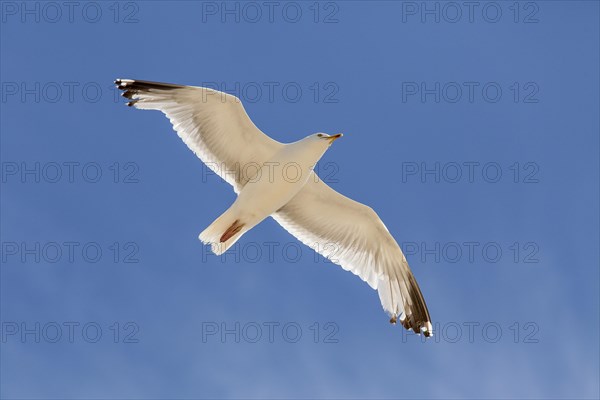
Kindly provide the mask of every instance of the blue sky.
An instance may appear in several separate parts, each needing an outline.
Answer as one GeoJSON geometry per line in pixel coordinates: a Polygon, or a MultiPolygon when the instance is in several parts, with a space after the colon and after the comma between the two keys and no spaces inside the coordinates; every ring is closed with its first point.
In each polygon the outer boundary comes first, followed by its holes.
{"type": "Polygon", "coordinates": [[[599,7],[596,1],[476,2],[471,6],[441,2],[294,2],[262,3],[167,1],[51,3],[2,1],[1,30],[1,307],[0,396],[11,398],[599,398],[599,175],[599,7]],[[208,254],[196,237],[235,199],[230,187],[208,171],[174,134],[167,119],[157,112],[143,112],[125,107],[112,88],[114,78],[132,78],[217,87],[240,96],[256,125],[276,139],[287,143],[318,131],[345,134],[322,159],[318,173],[335,189],[375,208],[404,250],[427,301],[437,335],[426,343],[388,323],[375,292],[353,275],[313,254],[270,219],[248,233],[224,260],[208,254]]]}

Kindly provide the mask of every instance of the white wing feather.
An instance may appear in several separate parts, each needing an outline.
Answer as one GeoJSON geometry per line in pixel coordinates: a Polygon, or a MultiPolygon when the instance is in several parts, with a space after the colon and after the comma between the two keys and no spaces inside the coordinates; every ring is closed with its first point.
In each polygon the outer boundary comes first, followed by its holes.
{"type": "Polygon", "coordinates": [[[138,80],[119,79],[115,82],[118,88],[124,91],[122,95],[132,100],[127,104],[137,108],[162,111],[169,119],[178,135],[193,152],[210,168],[222,178],[232,185],[236,194],[251,179],[261,165],[282,147],[282,144],[270,138],[257,128],[248,116],[240,100],[234,96],[208,88],[176,85],[138,80]]]}
{"type": "Polygon", "coordinates": [[[391,316],[394,322],[398,316],[405,327],[419,333],[423,332],[427,336],[431,335],[432,328],[428,311],[419,287],[399,246],[373,209],[342,195],[317,178],[314,174],[296,196],[273,216],[276,221],[290,233],[304,243],[343,268],[356,274],[378,292],[384,310],[391,316]]]}

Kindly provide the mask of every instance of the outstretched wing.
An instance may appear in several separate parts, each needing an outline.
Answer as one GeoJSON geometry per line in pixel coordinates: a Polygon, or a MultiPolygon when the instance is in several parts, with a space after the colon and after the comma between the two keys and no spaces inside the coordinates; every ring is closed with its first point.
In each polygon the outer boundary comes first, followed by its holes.
{"type": "Polygon", "coordinates": [[[354,273],[378,291],[383,308],[392,318],[393,323],[398,317],[406,329],[412,329],[417,333],[423,332],[427,337],[433,333],[428,310],[418,285],[399,246],[376,213],[369,207],[342,195],[314,176],[312,176],[298,194],[273,216],[280,225],[302,242],[345,269],[354,273]]]}
{"type": "Polygon", "coordinates": [[[123,91],[122,95],[132,100],[126,104],[141,109],[160,110],[169,118],[178,135],[191,150],[213,171],[233,186],[236,193],[257,173],[258,168],[281,148],[282,144],[270,138],[257,128],[246,113],[240,100],[234,96],[208,88],[176,85],[138,80],[119,79],[114,82],[123,91]]]}

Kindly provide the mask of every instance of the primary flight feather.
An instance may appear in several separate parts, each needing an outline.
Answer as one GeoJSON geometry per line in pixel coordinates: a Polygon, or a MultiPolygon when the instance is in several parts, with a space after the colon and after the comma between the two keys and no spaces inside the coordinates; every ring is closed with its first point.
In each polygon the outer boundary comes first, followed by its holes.
{"type": "Polygon", "coordinates": [[[114,82],[130,101],[126,104],[137,108],[162,111],[172,123],[174,129],[187,146],[210,168],[232,186],[238,197],[228,209],[200,234],[200,241],[210,245],[215,254],[221,254],[233,245],[243,234],[269,216],[273,217],[280,225],[299,240],[346,270],[351,271],[377,290],[383,307],[395,324],[398,318],[405,328],[430,337],[432,329],[429,313],[418,285],[399,246],[376,213],[369,207],[340,194],[319,179],[313,172],[313,167],[333,142],[343,135],[315,134],[293,143],[284,144],[270,138],[254,125],[237,97],[208,88],[176,85],[138,80],[119,79],[114,82]],[[285,174],[293,166],[293,178],[285,174]]]}

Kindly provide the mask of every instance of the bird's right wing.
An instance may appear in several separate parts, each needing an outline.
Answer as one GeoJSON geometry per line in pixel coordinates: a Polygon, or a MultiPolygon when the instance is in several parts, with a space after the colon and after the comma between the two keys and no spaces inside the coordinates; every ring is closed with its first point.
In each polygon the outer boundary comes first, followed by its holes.
{"type": "Polygon", "coordinates": [[[281,148],[282,144],[270,138],[257,128],[248,116],[240,100],[234,96],[208,88],[176,85],[138,80],[119,79],[114,82],[123,91],[122,95],[131,100],[128,105],[141,109],[161,110],[169,119],[178,135],[193,152],[212,170],[233,186],[236,193],[255,175],[262,165],[266,161],[281,148]]]}
{"type": "Polygon", "coordinates": [[[405,328],[430,337],[432,330],[429,313],[419,287],[399,246],[376,213],[369,207],[342,195],[320,180],[312,173],[307,183],[294,198],[274,214],[273,218],[290,233],[304,243],[343,268],[356,274],[378,292],[383,308],[392,318],[393,323],[398,316],[405,328]]]}

